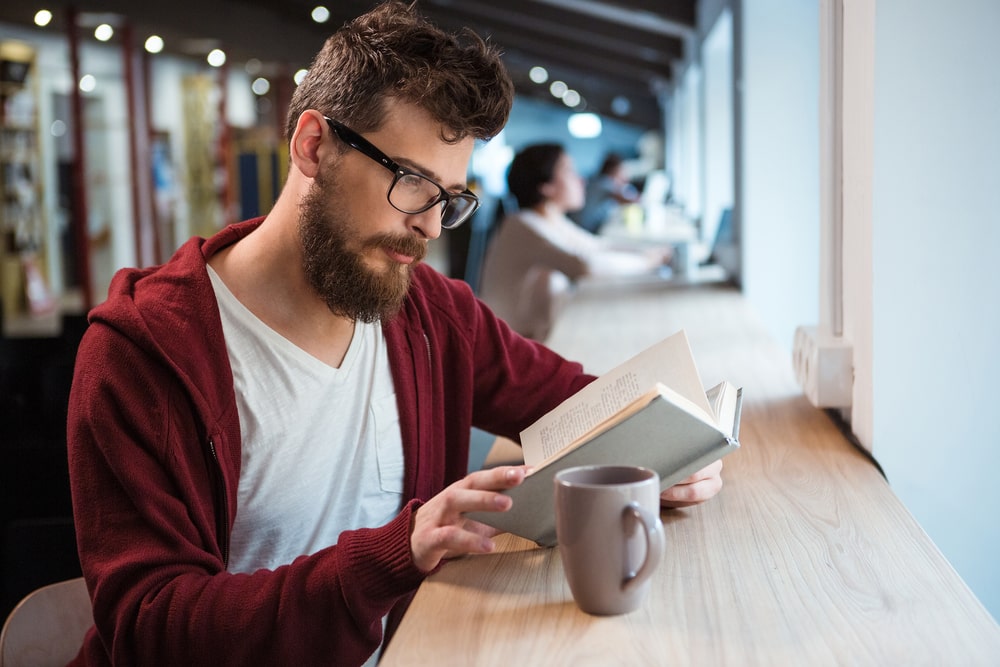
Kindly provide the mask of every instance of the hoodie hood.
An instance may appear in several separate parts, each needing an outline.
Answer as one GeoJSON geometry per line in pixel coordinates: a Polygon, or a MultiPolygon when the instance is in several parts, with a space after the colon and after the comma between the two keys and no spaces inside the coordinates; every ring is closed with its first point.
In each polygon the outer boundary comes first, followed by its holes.
{"type": "Polygon", "coordinates": [[[259,226],[263,218],[257,219],[229,226],[208,240],[196,237],[183,244],[167,264],[141,269],[121,269],[112,279],[107,300],[93,309],[88,316],[91,325],[103,325],[115,330],[173,372],[187,388],[201,416],[209,423],[215,422],[229,403],[220,403],[219,398],[229,402],[233,396],[221,397],[219,391],[211,392],[210,399],[200,387],[229,387],[231,393],[232,375],[228,358],[216,352],[225,348],[220,317],[213,288],[206,267],[207,260],[221,249],[243,238],[259,226]]]}

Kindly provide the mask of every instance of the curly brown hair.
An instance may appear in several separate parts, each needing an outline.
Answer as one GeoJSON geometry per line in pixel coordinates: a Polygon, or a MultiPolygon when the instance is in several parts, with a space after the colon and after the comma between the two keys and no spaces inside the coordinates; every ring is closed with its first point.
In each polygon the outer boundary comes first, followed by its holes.
{"type": "Polygon", "coordinates": [[[447,33],[430,23],[415,11],[415,2],[409,5],[395,0],[383,4],[347,23],[329,38],[316,56],[308,73],[293,95],[286,120],[286,135],[291,138],[301,113],[312,108],[361,132],[376,130],[383,123],[386,98],[393,98],[422,107],[443,126],[442,140],[456,142],[468,137],[487,140],[499,133],[508,119],[513,97],[513,84],[500,58],[500,52],[469,29],[456,34],[447,33]]]}

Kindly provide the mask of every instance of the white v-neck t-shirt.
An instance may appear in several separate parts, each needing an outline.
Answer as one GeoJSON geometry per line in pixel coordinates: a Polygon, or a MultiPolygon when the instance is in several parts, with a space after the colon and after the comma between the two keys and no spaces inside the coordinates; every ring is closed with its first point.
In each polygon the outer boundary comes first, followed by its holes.
{"type": "Polygon", "coordinates": [[[210,266],[209,272],[217,298],[232,371],[242,438],[241,470],[238,488],[238,509],[230,541],[229,572],[252,572],[262,568],[272,569],[335,544],[344,530],[385,525],[400,511],[403,487],[403,456],[397,404],[387,356],[386,344],[380,324],[357,323],[352,340],[339,369],[316,359],[266,325],[237,300],[210,266]]]}

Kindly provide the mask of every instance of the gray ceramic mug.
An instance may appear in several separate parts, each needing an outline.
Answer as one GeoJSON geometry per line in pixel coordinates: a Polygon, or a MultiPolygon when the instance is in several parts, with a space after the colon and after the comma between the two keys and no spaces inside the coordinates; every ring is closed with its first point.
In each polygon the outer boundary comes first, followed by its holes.
{"type": "Polygon", "coordinates": [[[560,471],[554,478],[557,537],[564,570],[574,599],[581,610],[592,614],[605,615],[626,613],[639,607],[649,590],[649,578],[661,560],[665,545],[664,531],[659,516],[660,479],[656,472],[646,468],[630,466],[581,466],[560,471]]]}

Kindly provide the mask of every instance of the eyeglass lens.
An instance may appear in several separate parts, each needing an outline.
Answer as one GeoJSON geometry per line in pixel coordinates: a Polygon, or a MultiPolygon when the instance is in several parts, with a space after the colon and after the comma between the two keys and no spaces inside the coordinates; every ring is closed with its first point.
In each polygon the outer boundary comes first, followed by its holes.
{"type": "Polygon", "coordinates": [[[441,212],[443,228],[453,228],[466,220],[477,210],[479,203],[475,195],[468,193],[449,194],[434,181],[423,175],[401,168],[380,150],[354,131],[328,117],[324,118],[332,130],[341,140],[395,174],[394,179],[387,193],[387,197],[391,205],[403,212],[412,214],[423,213],[439,203],[443,204],[441,212]]]}
{"type": "Polygon", "coordinates": [[[442,214],[442,226],[445,228],[451,228],[460,224],[468,219],[477,209],[479,204],[478,201],[467,196],[455,196],[449,202],[442,214]]]}
{"type": "Polygon", "coordinates": [[[442,218],[442,227],[449,228],[462,222],[477,208],[477,202],[471,197],[463,195],[453,195],[447,200],[441,200],[442,193],[440,187],[430,179],[414,173],[405,173],[398,176],[389,194],[390,203],[399,210],[410,213],[419,213],[439,203],[443,203],[442,218]]]}

